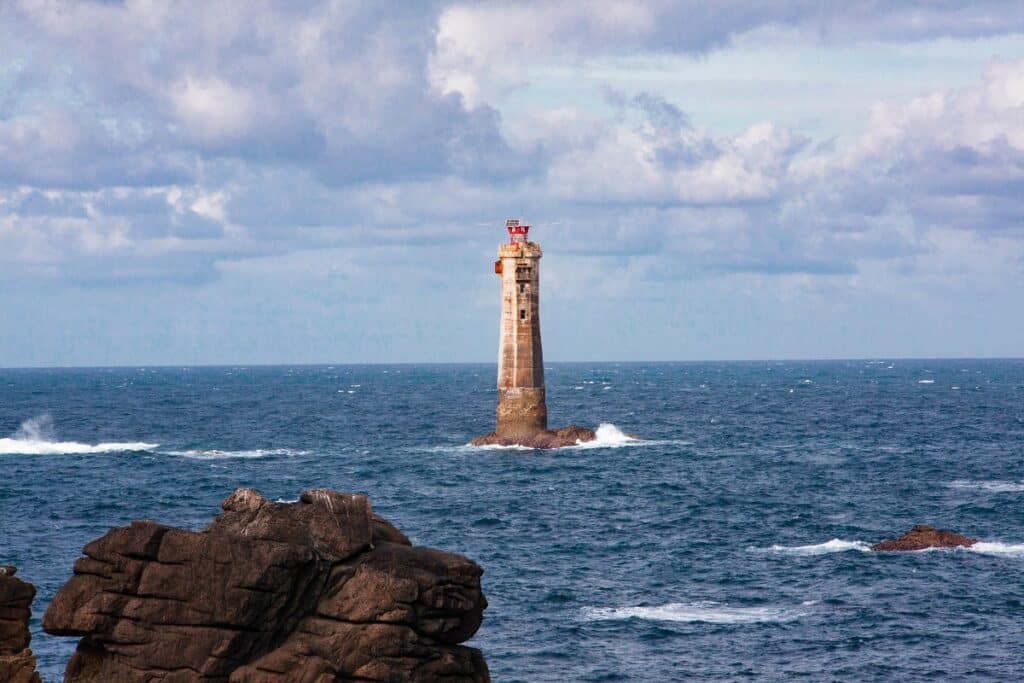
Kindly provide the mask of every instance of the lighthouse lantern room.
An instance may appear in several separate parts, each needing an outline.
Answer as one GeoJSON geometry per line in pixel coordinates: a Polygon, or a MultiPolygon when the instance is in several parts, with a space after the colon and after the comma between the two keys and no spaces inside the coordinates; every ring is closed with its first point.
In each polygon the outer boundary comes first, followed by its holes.
{"type": "Polygon", "coordinates": [[[510,237],[510,244],[523,244],[528,242],[528,234],[530,226],[520,219],[507,219],[506,224],[506,228],[510,237]]]}

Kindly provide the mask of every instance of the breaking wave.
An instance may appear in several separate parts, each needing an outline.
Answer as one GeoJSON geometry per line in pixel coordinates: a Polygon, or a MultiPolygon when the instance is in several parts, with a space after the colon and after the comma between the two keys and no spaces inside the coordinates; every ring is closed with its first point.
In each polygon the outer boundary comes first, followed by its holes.
{"type": "Polygon", "coordinates": [[[53,435],[53,421],[49,415],[42,415],[23,422],[17,431],[9,437],[0,439],[0,455],[39,455],[90,454],[120,452],[149,451],[159,446],[159,444],[140,442],[103,442],[95,444],[89,444],[72,441],[56,441],[53,435]]]}
{"type": "Polygon", "coordinates": [[[988,555],[992,555],[1018,557],[1024,557],[1024,544],[1008,544],[997,542],[988,542],[980,541],[974,545],[963,549],[967,551],[988,555]]]}
{"type": "Polygon", "coordinates": [[[203,450],[197,449],[173,451],[162,451],[163,454],[193,459],[221,459],[244,458],[261,458],[271,456],[292,456],[305,455],[309,451],[284,448],[276,448],[274,449],[228,450],[211,449],[203,450]]]}
{"type": "Polygon", "coordinates": [[[637,619],[674,622],[697,622],[715,624],[734,624],[791,621],[810,614],[813,601],[804,602],[799,608],[784,608],[767,606],[753,607],[733,607],[710,601],[687,603],[671,603],[659,606],[644,606],[611,608],[591,607],[583,608],[584,619],[591,621],[637,619]]]}
{"type": "Polygon", "coordinates": [[[596,438],[590,442],[579,443],[569,448],[578,448],[582,449],[591,448],[612,448],[635,445],[643,445],[646,443],[652,443],[628,435],[623,432],[615,425],[611,423],[601,423],[595,431],[596,438]]]}
{"type": "Polygon", "coordinates": [[[774,545],[767,549],[772,552],[802,556],[810,556],[844,552],[854,550],[862,552],[870,552],[870,544],[862,541],[848,541],[836,538],[823,543],[797,546],[788,546],[774,545]]]}
{"type": "Polygon", "coordinates": [[[1019,492],[1024,492],[1024,482],[1000,481],[993,480],[987,481],[956,480],[947,484],[948,487],[952,488],[981,490],[996,493],[1019,492]]]}

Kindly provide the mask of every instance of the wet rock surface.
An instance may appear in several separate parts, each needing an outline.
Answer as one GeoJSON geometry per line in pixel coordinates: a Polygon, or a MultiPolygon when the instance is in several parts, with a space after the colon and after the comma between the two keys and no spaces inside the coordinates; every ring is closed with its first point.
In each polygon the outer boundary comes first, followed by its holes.
{"type": "Polygon", "coordinates": [[[473,439],[470,443],[475,446],[497,445],[504,446],[512,446],[517,445],[529,448],[542,449],[561,448],[591,441],[597,437],[592,429],[573,425],[556,430],[538,430],[532,433],[514,436],[503,436],[495,432],[473,439]]]}
{"type": "Polygon", "coordinates": [[[0,681],[7,683],[39,683],[40,679],[36,671],[36,659],[29,648],[30,636],[28,624],[31,613],[31,605],[36,593],[34,586],[15,577],[15,568],[10,566],[0,566],[0,681]]]}
{"type": "Polygon", "coordinates": [[[919,524],[898,539],[887,539],[870,547],[872,551],[914,551],[932,548],[968,547],[977,543],[979,539],[971,538],[948,530],[939,530],[927,525],[919,524]]]}
{"type": "Polygon", "coordinates": [[[223,512],[204,529],[196,533],[145,521],[114,529],[86,546],[70,580],[61,588],[42,619],[47,633],[82,637],[65,673],[65,681],[283,681],[326,683],[330,681],[489,681],[486,665],[479,650],[459,645],[478,631],[486,603],[480,587],[481,567],[462,556],[412,545],[400,531],[372,512],[367,497],[325,490],[305,491],[296,503],[271,503],[253,489],[238,489],[222,503],[223,512]]]}

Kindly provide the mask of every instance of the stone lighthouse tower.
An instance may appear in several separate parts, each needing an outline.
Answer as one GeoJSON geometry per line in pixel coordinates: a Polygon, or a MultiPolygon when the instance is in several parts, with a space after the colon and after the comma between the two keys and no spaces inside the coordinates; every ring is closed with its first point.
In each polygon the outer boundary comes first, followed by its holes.
{"type": "Polygon", "coordinates": [[[540,246],[528,240],[529,226],[517,219],[509,219],[505,224],[510,237],[509,243],[500,245],[494,269],[501,279],[502,304],[497,386],[498,391],[496,435],[512,439],[527,437],[547,429],[547,411],[545,397],[544,374],[539,312],[539,265],[542,254],[540,246]]]}
{"type": "Polygon", "coordinates": [[[472,440],[473,446],[518,445],[533,448],[558,448],[595,440],[594,430],[574,425],[551,431],[548,427],[539,313],[539,265],[542,254],[540,246],[528,240],[529,226],[517,218],[506,221],[509,243],[500,245],[494,267],[501,280],[501,321],[498,365],[496,427],[495,431],[472,440]]]}

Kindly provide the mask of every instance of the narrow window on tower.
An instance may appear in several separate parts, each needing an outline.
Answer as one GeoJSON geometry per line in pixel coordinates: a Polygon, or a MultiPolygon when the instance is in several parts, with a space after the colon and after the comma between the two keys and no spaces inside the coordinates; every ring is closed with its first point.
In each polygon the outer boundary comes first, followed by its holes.
{"type": "Polygon", "coordinates": [[[520,284],[519,287],[519,292],[520,294],[524,294],[526,285],[524,284],[520,284]]]}
{"type": "Polygon", "coordinates": [[[526,310],[524,309],[520,309],[519,314],[520,312],[520,320],[525,320],[526,318],[526,310]]]}

